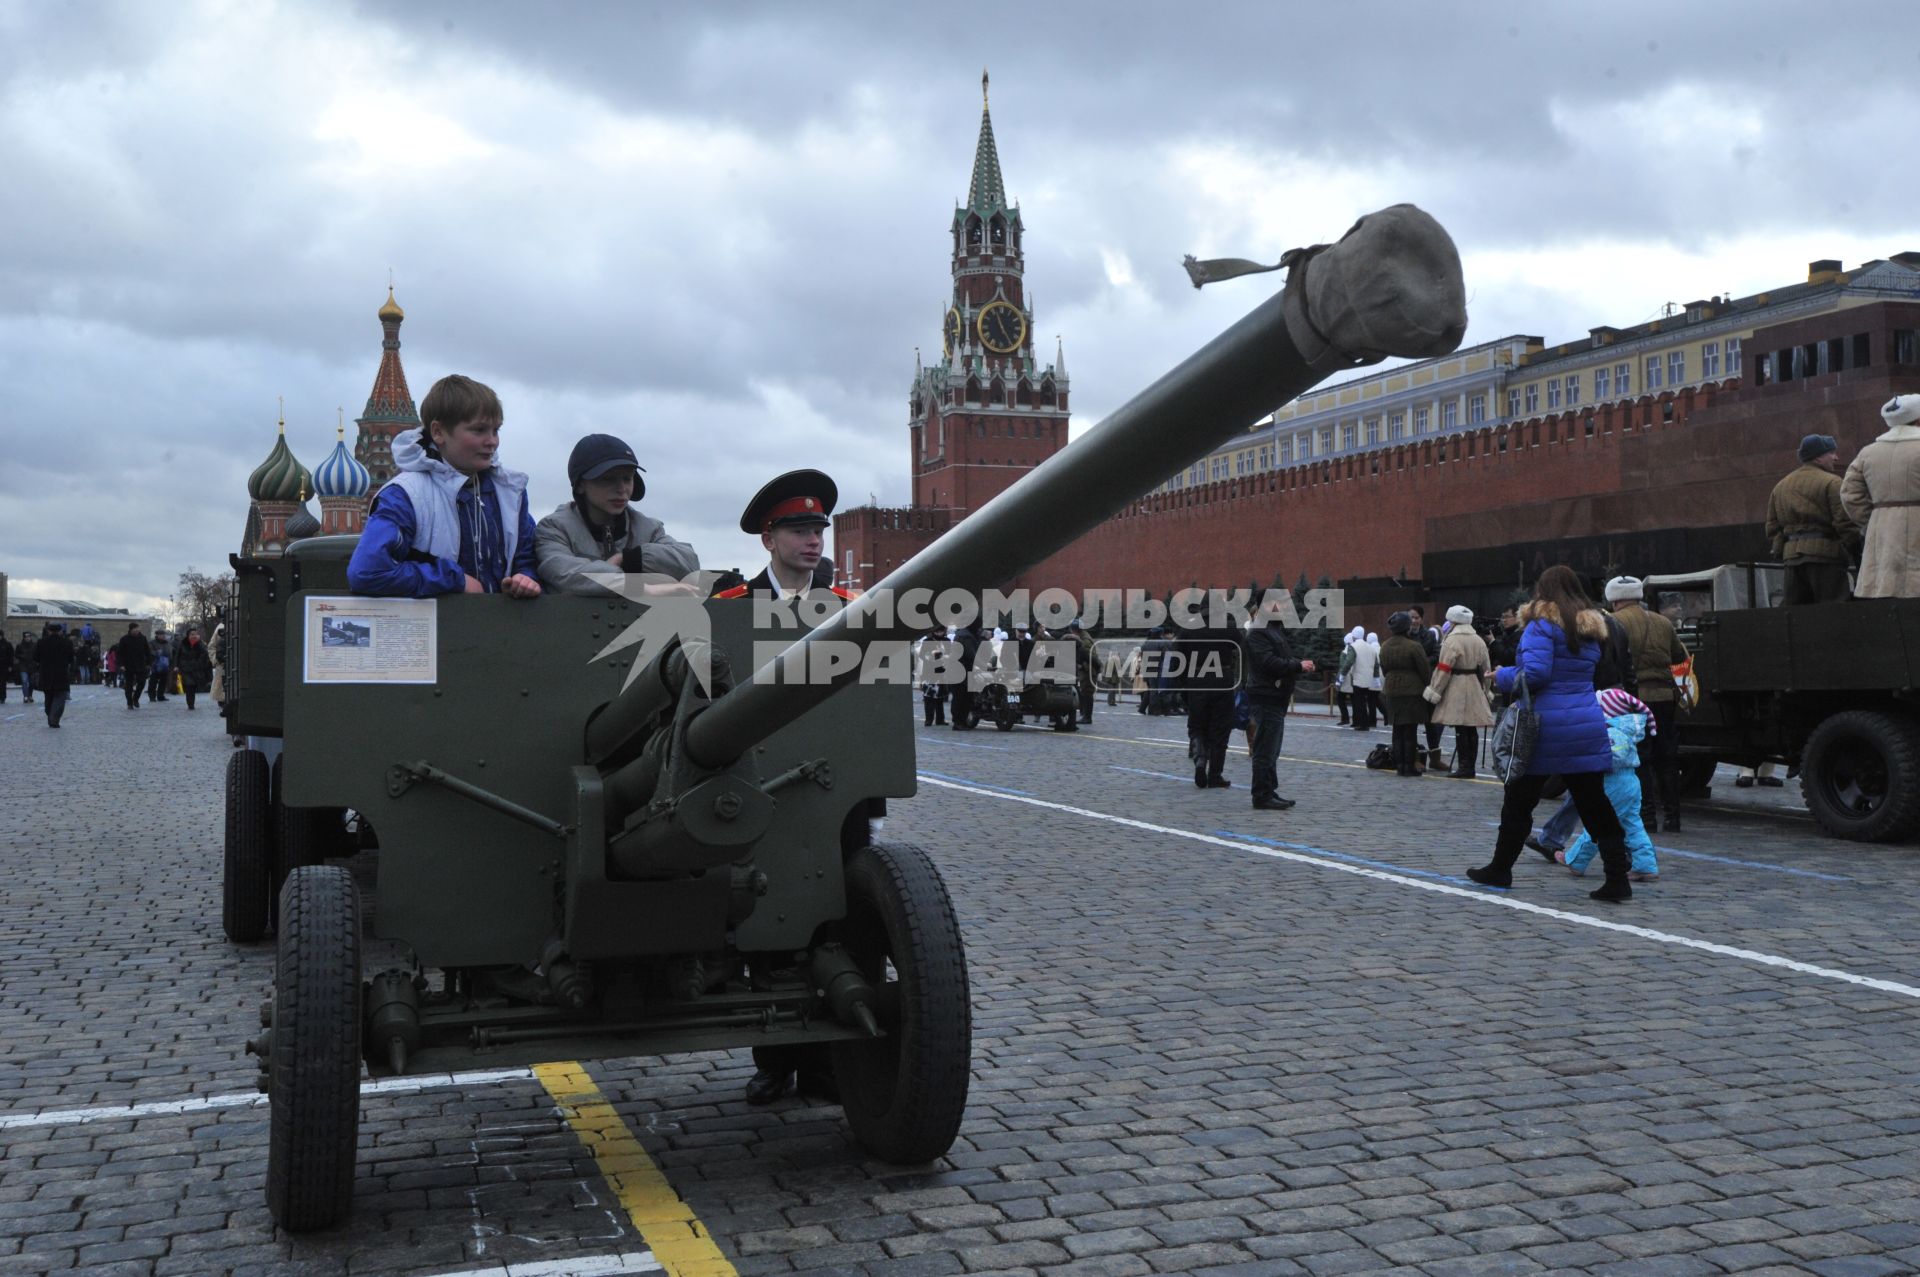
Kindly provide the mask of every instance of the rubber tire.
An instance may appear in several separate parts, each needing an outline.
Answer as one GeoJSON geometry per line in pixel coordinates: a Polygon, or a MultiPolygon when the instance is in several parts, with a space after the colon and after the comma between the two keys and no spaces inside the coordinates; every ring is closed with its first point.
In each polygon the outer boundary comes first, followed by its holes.
{"type": "Polygon", "coordinates": [[[278,1226],[295,1233],[331,1227],[347,1215],[351,1204],[358,1136],[362,1027],[360,976],[360,903],[356,886],[345,867],[321,865],[295,868],[282,887],[269,1063],[270,1125],[266,1189],[268,1209],[278,1226]]]}
{"type": "Polygon", "coordinates": [[[248,749],[232,752],[227,767],[222,900],[223,930],[231,943],[254,944],[264,937],[269,927],[271,878],[275,849],[268,764],[263,752],[248,749]]]}
{"type": "Polygon", "coordinates": [[[832,1056],[837,1088],[854,1139],[872,1156],[896,1164],[921,1164],[943,1155],[951,1148],[964,1114],[970,1081],[971,1013],[964,946],[946,885],[930,857],[915,845],[877,842],[856,852],[846,863],[847,917],[841,928],[843,942],[869,980],[880,990],[880,1020],[888,1036],[873,1040],[833,1043],[832,1056]],[[893,961],[896,980],[881,987],[884,959],[893,961]]]}
{"type": "Polygon", "coordinates": [[[1808,737],[1801,765],[1801,792],[1810,811],[1829,834],[1854,841],[1885,842],[1904,840],[1920,830],[1920,724],[1902,716],[1874,711],[1852,710],[1839,712],[1822,721],[1808,737]],[[1887,773],[1887,789],[1877,808],[1863,815],[1848,808],[1833,787],[1831,770],[1835,754],[1845,747],[1863,744],[1878,752],[1887,773]]]}

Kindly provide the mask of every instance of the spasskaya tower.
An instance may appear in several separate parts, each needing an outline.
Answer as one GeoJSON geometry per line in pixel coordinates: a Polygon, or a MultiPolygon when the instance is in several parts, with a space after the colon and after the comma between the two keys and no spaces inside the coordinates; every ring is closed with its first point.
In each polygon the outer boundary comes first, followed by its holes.
{"type": "Polygon", "coordinates": [[[839,585],[865,589],[1068,444],[1068,380],[1060,344],[1053,362],[1042,367],[1035,356],[1035,306],[1024,281],[1023,220],[1019,206],[1006,196],[983,75],[983,104],[975,157],[966,199],[952,214],[950,254],[951,289],[940,310],[939,360],[929,363],[918,356],[908,401],[913,505],[906,507],[858,507],[835,516],[833,555],[839,585]]]}

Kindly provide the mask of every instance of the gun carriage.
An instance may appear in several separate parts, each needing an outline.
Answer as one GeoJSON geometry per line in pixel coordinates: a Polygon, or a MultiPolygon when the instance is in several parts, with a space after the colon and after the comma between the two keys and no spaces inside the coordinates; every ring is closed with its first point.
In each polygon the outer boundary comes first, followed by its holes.
{"type": "Polygon", "coordinates": [[[478,596],[416,601],[415,655],[431,654],[431,677],[409,682],[316,677],[316,648],[357,643],[357,601],[344,590],[350,538],[301,541],[283,559],[241,560],[229,679],[237,727],[263,747],[238,751],[230,771],[223,919],[236,942],[278,932],[273,994],[254,1042],[272,1117],[266,1195],[275,1221],[293,1231],[329,1226],[349,1211],[363,1076],[785,1044],[828,1056],[855,1141],[881,1159],[916,1164],[945,1153],[961,1121],[969,1080],[970,1012],[963,940],[939,869],[919,848],[871,836],[872,802],[915,792],[909,684],[862,684],[852,667],[825,681],[783,681],[819,644],[906,645],[915,635],[876,606],[882,593],[996,588],[1329,374],[1392,355],[1428,356],[1456,349],[1466,324],[1458,256],[1444,229],[1407,204],[1361,219],[1340,242],[1296,254],[1286,288],[878,585],[807,632],[747,602],[706,603],[708,638],[682,637],[640,663],[607,647],[649,608],[631,600],[550,597],[531,604],[478,596]],[[324,857],[377,844],[371,933],[404,947],[405,965],[362,972],[363,908],[354,876],[324,857]]]}

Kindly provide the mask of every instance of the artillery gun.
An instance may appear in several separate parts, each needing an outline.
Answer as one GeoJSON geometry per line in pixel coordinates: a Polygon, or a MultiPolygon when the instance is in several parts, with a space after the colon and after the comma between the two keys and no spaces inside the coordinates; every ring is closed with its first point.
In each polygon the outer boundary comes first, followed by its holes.
{"type": "Polygon", "coordinates": [[[873,801],[915,792],[910,685],[859,682],[857,659],[827,679],[788,681],[818,651],[905,650],[915,633],[881,602],[910,592],[996,588],[1329,374],[1392,355],[1429,356],[1456,349],[1466,324],[1459,258],[1444,229],[1405,204],[1362,218],[1339,243],[1293,254],[1287,288],[869,591],[803,635],[775,605],[709,601],[705,638],[682,634],[642,664],[609,647],[649,606],[621,598],[382,600],[345,593],[350,538],[301,541],[283,559],[242,560],[229,675],[237,729],[280,750],[246,750],[230,775],[226,913],[235,940],[278,926],[273,996],[253,1043],[271,1110],[266,1198],[275,1221],[292,1231],[329,1227],[349,1211],[363,1070],[371,1076],[748,1046],[792,1046],[828,1055],[853,1138],[884,1161],[924,1163],[949,1149],[964,1111],[969,1079],[970,1009],[963,943],[943,879],[925,852],[872,836],[873,801]],[[305,861],[349,846],[347,812],[362,845],[378,845],[372,934],[404,946],[408,965],[363,974],[361,896],[346,867],[305,861]],[[264,899],[282,869],[275,919],[264,899]]]}

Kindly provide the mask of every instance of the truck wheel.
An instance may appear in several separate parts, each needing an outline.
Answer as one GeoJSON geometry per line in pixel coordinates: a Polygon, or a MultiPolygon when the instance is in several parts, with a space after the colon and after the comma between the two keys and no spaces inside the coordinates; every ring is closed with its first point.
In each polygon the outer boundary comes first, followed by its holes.
{"type": "Polygon", "coordinates": [[[227,767],[223,871],[223,929],[232,943],[256,943],[268,930],[274,841],[267,760],[262,752],[248,749],[232,753],[227,767]]]}
{"type": "Polygon", "coordinates": [[[845,946],[878,993],[878,1018],[887,1035],[883,1038],[832,1044],[834,1073],[844,1110],[856,1141],[870,1154],[896,1164],[919,1164],[945,1154],[957,1134],[967,1099],[970,1076],[971,1019],[965,953],[955,914],[942,878],[930,857],[913,845],[875,843],[855,853],[846,865],[848,913],[841,932],[845,946]]]}
{"type": "Polygon", "coordinates": [[[350,1209],[358,1133],[362,1025],[359,977],[360,915],[357,889],[346,868],[335,866],[307,866],[293,870],[282,887],[269,1058],[270,1110],[267,1203],[275,1223],[293,1233],[330,1227],[350,1209]]]}
{"type": "Polygon", "coordinates": [[[1850,840],[1879,842],[1903,840],[1920,830],[1920,725],[1902,717],[1873,711],[1849,710],[1823,720],[1808,737],[1801,766],[1802,795],[1817,821],[1832,835],[1850,840]]]}

